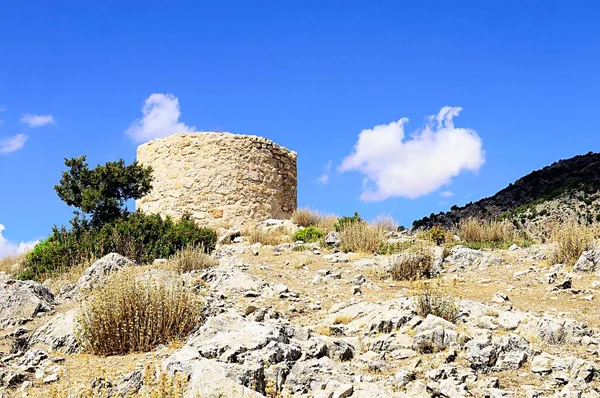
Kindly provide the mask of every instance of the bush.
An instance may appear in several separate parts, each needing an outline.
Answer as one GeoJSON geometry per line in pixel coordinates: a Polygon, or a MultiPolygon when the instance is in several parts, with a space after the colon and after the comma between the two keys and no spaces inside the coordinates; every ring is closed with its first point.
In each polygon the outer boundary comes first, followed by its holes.
{"type": "Polygon", "coordinates": [[[432,276],[433,268],[433,255],[429,249],[421,247],[413,248],[391,257],[391,277],[395,280],[408,280],[410,281],[425,278],[429,278],[432,276]]]}
{"type": "Polygon", "coordinates": [[[187,215],[178,223],[169,218],[162,219],[159,215],[147,215],[141,212],[135,212],[124,216],[98,228],[91,227],[85,223],[80,223],[78,217],[73,220],[71,229],[54,227],[52,235],[34,247],[33,251],[26,256],[25,271],[20,274],[20,279],[33,279],[42,280],[50,274],[63,271],[67,269],[103,256],[112,252],[118,253],[140,263],[148,263],[157,258],[167,258],[177,251],[190,246],[203,247],[205,252],[211,252],[215,246],[217,237],[215,230],[197,226],[187,215]]]}
{"type": "Polygon", "coordinates": [[[212,257],[208,254],[206,252],[202,246],[188,246],[183,249],[178,251],[169,258],[169,263],[172,268],[181,273],[191,272],[197,270],[203,270],[217,265],[218,264],[217,260],[212,257]]]}
{"type": "Polygon", "coordinates": [[[432,242],[439,246],[440,245],[448,241],[448,234],[443,227],[439,226],[435,226],[430,229],[422,234],[423,238],[432,242]]]}
{"type": "Polygon", "coordinates": [[[353,216],[346,216],[339,218],[334,227],[337,232],[340,232],[345,228],[351,225],[358,223],[363,223],[362,219],[356,211],[353,216]]]}
{"type": "Polygon", "coordinates": [[[454,299],[441,296],[436,293],[428,286],[420,288],[421,292],[416,298],[415,309],[416,313],[421,317],[425,317],[430,314],[437,316],[454,323],[458,317],[459,313],[459,309],[454,299]]]}
{"type": "Polygon", "coordinates": [[[552,241],[556,243],[552,255],[552,261],[555,263],[562,263],[568,265],[574,265],[584,251],[594,249],[594,240],[598,234],[598,226],[593,226],[581,225],[572,220],[555,226],[552,232],[552,241]]]}
{"type": "Polygon", "coordinates": [[[388,214],[382,213],[375,218],[371,223],[371,224],[380,228],[384,231],[398,231],[399,229],[398,223],[388,214]]]}
{"type": "Polygon", "coordinates": [[[78,337],[85,349],[97,355],[119,355],[134,352],[147,352],[160,344],[165,344],[176,339],[184,338],[198,325],[202,306],[199,300],[191,288],[185,287],[176,279],[136,278],[134,271],[122,271],[109,280],[107,284],[93,294],[89,302],[83,305],[78,318],[79,331],[78,337]]]}
{"type": "Polygon", "coordinates": [[[293,234],[292,239],[295,241],[302,241],[306,243],[314,242],[319,240],[324,236],[324,232],[317,228],[312,226],[300,229],[293,234]]]}
{"type": "Polygon", "coordinates": [[[362,221],[355,221],[346,224],[340,232],[341,248],[343,251],[347,251],[368,253],[375,253],[381,251],[381,248],[386,244],[385,235],[382,229],[362,221]]]}

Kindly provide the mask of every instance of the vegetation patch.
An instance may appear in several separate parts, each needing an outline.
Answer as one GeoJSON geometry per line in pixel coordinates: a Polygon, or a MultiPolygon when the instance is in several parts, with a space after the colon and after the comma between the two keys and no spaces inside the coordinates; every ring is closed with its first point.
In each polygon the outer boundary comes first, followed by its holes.
{"type": "Polygon", "coordinates": [[[180,273],[184,273],[198,270],[200,271],[217,265],[218,264],[217,260],[209,255],[206,251],[203,246],[188,246],[172,255],[169,259],[169,263],[172,268],[180,273]]]}
{"type": "Polygon", "coordinates": [[[598,225],[582,225],[575,221],[571,220],[554,227],[551,238],[555,245],[552,254],[552,261],[555,263],[560,263],[568,265],[574,265],[584,251],[594,249],[594,239],[599,236],[599,230],[598,225]]]}
{"type": "Polygon", "coordinates": [[[109,280],[106,285],[94,292],[90,300],[83,305],[77,321],[80,329],[78,338],[87,351],[100,355],[119,355],[134,352],[146,352],[161,344],[165,344],[177,339],[185,338],[199,323],[202,304],[191,288],[184,286],[176,279],[136,276],[134,271],[122,271],[109,280]]]}
{"type": "Polygon", "coordinates": [[[422,247],[416,247],[391,257],[391,269],[390,271],[392,279],[402,281],[408,281],[431,277],[433,272],[433,255],[430,249],[420,246],[422,247]]]}
{"type": "Polygon", "coordinates": [[[301,241],[307,243],[315,242],[321,239],[324,235],[323,231],[313,226],[311,226],[300,229],[293,234],[292,239],[295,241],[301,241]]]}
{"type": "Polygon", "coordinates": [[[419,293],[416,297],[415,310],[419,316],[425,317],[430,314],[440,317],[450,322],[454,323],[458,317],[459,313],[459,308],[454,299],[450,297],[445,297],[438,294],[428,285],[418,287],[419,293]]]}

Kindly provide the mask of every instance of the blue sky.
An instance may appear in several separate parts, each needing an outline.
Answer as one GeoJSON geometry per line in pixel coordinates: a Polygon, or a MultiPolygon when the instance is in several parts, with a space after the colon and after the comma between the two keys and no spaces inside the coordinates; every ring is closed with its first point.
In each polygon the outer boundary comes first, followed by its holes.
{"type": "Polygon", "coordinates": [[[405,226],[423,216],[490,195],[526,173],[560,159],[600,149],[595,118],[599,104],[600,84],[600,5],[590,1],[428,1],[326,2],[66,1],[48,1],[3,2],[0,11],[0,147],[0,245],[9,246],[47,236],[52,225],[68,223],[72,211],[58,199],[53,189],[63,169],[63,158],[87,154],[91,165],[121,158],[132,162],[138,142],[125,132],[142,116],[142,104],[153,94],[161,94],[151,111],[160,113],[167,128],[185,125],[199,129],[262,135],[299,153],[299,204],[338,214],[361,213],[366,219],[388,211],[405,226]],[[427,121],[429,115],[455,115],[456,107],[463,108],[458,116],[427,121]]]}

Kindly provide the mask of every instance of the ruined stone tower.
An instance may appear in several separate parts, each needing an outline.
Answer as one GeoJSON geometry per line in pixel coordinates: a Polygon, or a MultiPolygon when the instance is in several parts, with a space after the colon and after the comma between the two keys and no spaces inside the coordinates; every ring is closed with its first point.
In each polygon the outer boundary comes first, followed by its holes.
{"type": "Polygon", "coordinates": [[[149,194],[136,202],[136,208],[148,213],[156,213],[177,219],[187,212],[200,224],[215,226],[227,225],[242,226],[254,221],[260,221],[270,218],[289,218],[297,205],[297,154],[266,139],[256,136],[225,133],[204,132],[178,134],[156,139],[139,146],[137,150],[137,159],[141,164],[153,167],[153,188],[149,194]]]}

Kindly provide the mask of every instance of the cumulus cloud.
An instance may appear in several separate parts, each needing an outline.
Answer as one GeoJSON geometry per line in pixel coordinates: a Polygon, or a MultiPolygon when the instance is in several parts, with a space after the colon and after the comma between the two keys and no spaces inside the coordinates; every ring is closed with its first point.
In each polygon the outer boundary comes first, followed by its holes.
{"type": "Polygon", "coordinates": [[[478,171],[485,161],[485,154],[482,148],[482,142],[476,131],[466,128],[456,128],[452,120],[460,113],[461,107],[442,107],[437,115],[433,115],[428,118],[425,127],[416,131],[407,138],[404,126],[409,121],[406,117],[386,125],[380,125],[361,131],[353,152],[343,160],[339,168],[342,172],[354,170],[365,175],[361,199],[365,201],[378,201],[393,197],[415,198],[432,193],[449,182],[463,171],[478,171]]]}
{"type": "Polygon", "coordinates": [[[28,136],[24,134],[19,134],[14,136],[6,138],[0,139],[0,154],[8,154],[23,148],[28,138],[28,136]]]}
{"type": "Polygon", "coordinates": [[[455,193],[449,190],[447,190],[442,192],[441,191],[440,196],[445,197],[451,197],[455,196],[455,193]]]}
{"type": "Polygon", "coordinates": [[[23,114],[22,114],[20,119],[21,123],[25,124],[31,127],[40,127],[51,124],[56,124],[53,115],[50,114],[48,115],[23,114]]]}
{"type": "Polygon", "coordinates": [[[327,184],[329,180],[329,173],[332,165],[332,161],[331,160],[325,165],[324,169],[324,173],[320,176],[317,178],[317,182],[324,185],[325,184],[327,184]]]}
{"type": "Polygon", "coordinates": [[[145,101],[142,108],[143,117],[137,120],[126,130],[126,134],[130,136],[134,141],[139,143],[148,141],[152,139],[169,135],[174,133],[178,133],[194,131],[196,127],[191,127],[179,121],[180,113],[179,99],[171,94],[153,93],[145,101]]]}
{"type": "Polygon", "coordinates": [[[12,242],[5,238],[2,233],[5,229],[4,225],[0,224],[0,258],[15,255],[22,254],[27,252],[31,250],[40,240],[33,241],[23,242],[12,242]]]}

